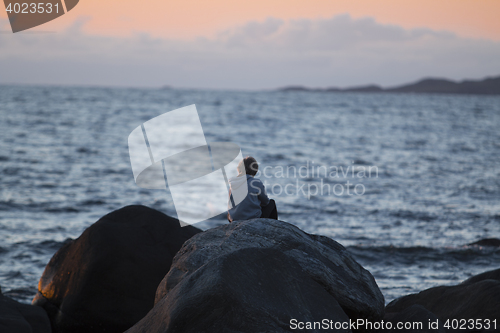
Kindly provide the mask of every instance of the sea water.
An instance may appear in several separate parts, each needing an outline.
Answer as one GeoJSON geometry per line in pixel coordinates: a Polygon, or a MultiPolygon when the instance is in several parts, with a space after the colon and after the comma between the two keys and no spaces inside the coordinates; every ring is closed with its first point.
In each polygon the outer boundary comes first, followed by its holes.
{"type": "MultiPolygon", "coordinates": [[[[254,156],[260,163],[259,177],[266,185],[269,196],[276,200],[280,219],[294,224],[306,232],[328,236],[344,245],[362,265],[372,273],[388,302],[397,297],[439,285],[456,284],[472,275],[500,267],[500,248],[467,246],[478,239],[500,237],[500,96],[484,96],[409,94],[288,92],[268,91],[255,92],[170,89],[136,89],[89,87],[11,86],[2,85],[0,91],[0,285],[4,294],[22,302],[30,302],[36,291],[38,281],[47,262],[68,238],[76,238],[89,226],[108,212],[132,204],[142,204],[176,217],[176,212],[169,191],[140,189],[134,182],[126,140],[133,129],[153,117],[190,104],[196,104],[207,142],[234,142],[240,146],[243,154],[254,156]]],[[[196,225],[205,230],[228,222],[222,215],[196,225]]]]}

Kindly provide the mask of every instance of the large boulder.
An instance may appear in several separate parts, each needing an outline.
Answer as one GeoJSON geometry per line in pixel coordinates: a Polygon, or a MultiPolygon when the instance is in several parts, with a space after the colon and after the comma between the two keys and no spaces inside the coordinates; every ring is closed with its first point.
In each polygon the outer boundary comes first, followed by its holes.
{"type": "Polygon", "coordinates": [[[5,333],[51,333],[51,328],[48,316],[44,310],[36,306],[20,303],[3,295],[0,289],[0,332],[5,333]]]}
{"type": "Polygon", "coordinates": [[[164,298],[159,301],[146,317],[130,329],[128,333],[146,332],[150,333],[165,332],[285,332],[294,327],[307,328],[305,322],[321,322],[325,318],[334,322],[348,322],[349,318],[344,312],[338,303],[323,287],[304,272],[296,261],[279,250],[271,248],[244,248],[214,258],[209,265],[204,265],[188,276],[164,298]]]}
{"type": "Polygon", "coordinates": [[[143,317],[153,307],[156,288],[169,269],[173,258],[184,242],[200,230],[191,226],[181,227],[178,220],[152,209],[142,206],[127,206],[108,214],[85,230],[80,237],[64,245],[50,260],[39,282],[38,291],[32,304],[43,307],[49,315],[54,333],[123,332],[143,317]]]}
{"type": "Polygon", "coordinates": [[[443,326],[443,322],[440,322],[438,318],[432,313],[420,305],[415,304],[397,313],[390,313],[388,312],[384,318],[386,328],[385,333],[396,333],[400,332],[413,333],[442,333],[446,332],[443,326]]]}
{"type": "Polygon", "coordinates": [[[495,269],[497,270],[487,271],[482,273],[471,277],[466,280],[462,282],[462,285],[475,283],[480,281],[489,279],[492,280],[496,280],[500,282],[500,269],[495,269]]]}
{"type": "Polygon", "coordinates": [[[468,244],[468,246],[472,246],[489,247],[500,247],[500,239],[494,238],[485,238],[487,239],[482,239],[472,243],[468,244]]]}
{"type": "Polygon", "coordinates": [[[388,304],[386,308],[387,313],[399,312],[416,304],[422,306],[431,312],[439,318],[442,323],[449,319],[483,319],[498,319],[500,314],[500,289],[499,270],[486,272],[471,278],[458,285],[452,286],[441,286],[428,289],[416,294],[407,295],[397,299],[388,304]]]}
{"type": "MultiPolygon", "coordinates": [[[[195,236],[185,243],[174,259],[171,269],[159,285],[156,294],[155,307],[138,323],[126,332],[131,333],[146,332],[151,333],[170,332],[282,332],[302,327],[300,323],[319,322],[323,325],[332,325],[336,322],[342,323],[362,318],[374,321],[382,319],[384,312],[384,299],[371,274],[357,263],[342,245],[327,237],[308,234],[288,223],[269,219],[254,219],[233,223],[208,230],[195,236]],[[322,319],[331,320],[328,324],[324,324],[322,319]]],[[[341,332],[348,330],[333,330],[341,332]]]]}

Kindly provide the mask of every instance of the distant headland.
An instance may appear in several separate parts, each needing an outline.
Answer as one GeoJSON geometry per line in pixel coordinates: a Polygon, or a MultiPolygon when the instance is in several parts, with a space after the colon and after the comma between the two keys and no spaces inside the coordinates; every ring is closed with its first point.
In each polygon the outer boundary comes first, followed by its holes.
{"type": "Polygon", "coordinates": [[[384,88],[377,85],[369,85],[344,88],[331,87],[325,88],[310,88],[302,86],[289,86],[276,89],[279,91],[295,91],[318,92],[361,92],[384,93],[428,93],[451,94],[467,94],[490,95],[500,95],[500,76],[495,77],[488,77],[481,80],[464,80],[459,82],[440,78],[426,78],[414,83],[406,84],[394,87],[384,88]]]}

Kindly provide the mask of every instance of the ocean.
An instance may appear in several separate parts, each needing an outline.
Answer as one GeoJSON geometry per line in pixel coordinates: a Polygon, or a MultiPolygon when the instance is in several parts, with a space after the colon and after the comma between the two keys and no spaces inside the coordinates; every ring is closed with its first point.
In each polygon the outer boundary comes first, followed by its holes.
{"type": "MultiPolygon", "coordinates": [[[[439,285],[454,285],[475,274],[500,267],[500,248],[466,245],[483,238],[500,238],[500,96],[405,94],[295,92],[263,91],[258,92],[175,89],[142,89],[91,87],[21,86],[0,85],[0,284],[3,293],[23,303],[30,303],[45,265],[68,238],[76,238],[90,225],[109,212],[127,205],[142,204],[177,217],[169,191],[141,189],[135,184],[130,163],[127,140],[132,130],[144,122],[161,114],[187,105],[196,104],[207,142],[233,142],[240,145],[243,155],[255,156],[260,165],[259,178],[265,182],[269,196],[276,200],[280,219],[291,223],[310,233],[325,235],[344,245],[363,266],[373,274],[387,302],[401,296],[439,285]]],[[[204,229],[227,223],[224,215],[194,225],[204,229]]]]}

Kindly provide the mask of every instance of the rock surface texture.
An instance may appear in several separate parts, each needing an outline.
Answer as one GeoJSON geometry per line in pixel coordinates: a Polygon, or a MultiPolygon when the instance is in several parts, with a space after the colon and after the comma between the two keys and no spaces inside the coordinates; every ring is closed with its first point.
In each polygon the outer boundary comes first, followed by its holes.
{"type": "MultiPolygon", "coordinates": [[[[386,314],[402,312],[413,306],[418,305],[423,307],[438,317],[441,323],[446,323],[446,320],[472,320],[481,319],[482,324],[486,320],[497,320],[497,331],[500,331],[499,322],[500,324],[500,268],[474,276],[455,286],[440,286],[421,291],[420,293],[404,296],[393,301],[386,306],[386,314]]],[[[491,325],[491,330],[477,329],[468,329],[466,324],[460,332],[475,332],[490,331],[494,329],[491,325]]]]}
{"type": "Polygon", "coordinates": [[[3,295],[0,289],[0,332],[5,333],[51,333],[51,326],[46,312],[42,309],[32,305],[22,304],[3,295]]]}
{"type": "MultiPolygon", "coordinates": [[[[291,328],[295,323],[320,322],[325,318],[332,321],[330,324],[363,318],[380,321],[384,314],[384,299],[371,274],[357,263],[342,245],[327,237],[307,234],[289,223],[268,219],[255,219],[233,223],[208,230],[193,237],[185,243],[174,259],[171,269],[159,285],[156,294],[155,307],[138,323],[126,332],[274,332],[297,331],[291,328]]],[[[349,331],[332,329],[331,331],[345,332],[349,331]]]]}
{"type": "Polygon", "coordinates": [[[178,220],[152,209],[142,206],[127,206],[106,215],[86,229],[80,237],[64,245],[50,260],[39,282],[38,292],[32,303],[45,309],[50,319],[54,333],[105,332],[122,332],[129,328],[142,318],[153,307],[156,288],[169,269],[173,258],[184,242],[201,230],[190,226],[181,228],[178,220]]]}

